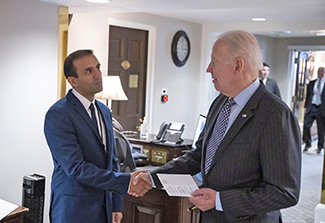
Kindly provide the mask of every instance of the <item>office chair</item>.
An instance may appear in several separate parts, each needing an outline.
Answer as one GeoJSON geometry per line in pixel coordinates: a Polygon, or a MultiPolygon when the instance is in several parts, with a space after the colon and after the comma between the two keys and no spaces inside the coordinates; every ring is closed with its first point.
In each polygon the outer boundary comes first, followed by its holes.
{"type": "Polygon", "coordinates": [[[134,160],[132,156],[132,147],[128,139],[120,132],[114,128],[114,135],[116,147],[115,153],[118,160],[118,163],[120,168],[120,172],[127,172],[129,173],[134,171],[136,167],[134,160]]]}
{"type": "Polygon", "coordinates": [[[119,132],[123,132],[124,131],[122,126],[116,119],[112,117],[112,120],[113,128],[119,131],[119,132]]]}
{"type": "Polygon", "coordinates": [[[122,126],[116,119],[112,117],[112,119],[113,129],[114,129],[121,133],[125,135],[136,135],[137,133],[138,132],[132,131],[124,131],[123,127],[122,126]]]}

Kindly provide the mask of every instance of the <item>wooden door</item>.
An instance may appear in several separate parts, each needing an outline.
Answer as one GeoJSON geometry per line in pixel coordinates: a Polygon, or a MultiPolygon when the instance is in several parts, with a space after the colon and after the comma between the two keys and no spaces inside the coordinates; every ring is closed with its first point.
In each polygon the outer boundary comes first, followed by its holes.
{"type": "Polygon", "coordinates": [[[148,31],[126,28],[114,26],[110,26],[109,34],[109,52],[108,75],[116,75],[120,76],[121,82],[128,99],[127,101],[112,101],[112,113],[114,118],[119,121],[125,130],[131,130],[136,131],[138,126],[140,125],[140,120],[145,116],[146,78],[148,38],[148,31]]]}

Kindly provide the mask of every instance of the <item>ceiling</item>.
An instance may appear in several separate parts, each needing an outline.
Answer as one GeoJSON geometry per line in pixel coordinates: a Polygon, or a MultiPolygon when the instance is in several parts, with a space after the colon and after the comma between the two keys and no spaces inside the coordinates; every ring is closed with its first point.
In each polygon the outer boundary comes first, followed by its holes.
{"type": "Polygon", "coordinates": [[[85,0],[38,0],[45,2],[69,7],[70,13],[76,13],[109,12],[144,12],[197,23],[204,24],[210,27],[228,24],[244,24],[254,30],[254,34],[266,35],[276,37],[293,37],[314,36],[318,33],[325,33],[325,0],[229,0],[111,0],[111,2],[106,4],[90,3],[85,0]],[[266,17],[266,22],[254,22],[250,20],[254,17],[266,17]]]}

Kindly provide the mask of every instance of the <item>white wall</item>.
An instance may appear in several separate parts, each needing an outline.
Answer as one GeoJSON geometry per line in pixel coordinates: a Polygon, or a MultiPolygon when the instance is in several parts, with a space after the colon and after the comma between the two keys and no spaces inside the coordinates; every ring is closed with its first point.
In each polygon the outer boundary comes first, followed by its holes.
{"type": "Polygon", "coordinates": [[[263,61],[264,62],[266,62],[269,66],[270,64],[270,72],[269,77],[274,79],[275,74],[273,72],[273,58],[275,53],[276,55],[276,52],[274,52],[274,46],[275,38],[264,36],[259,35],[255,35],[256,38],[258,42],[262,53],[263,61]]]}
{"type": "Polygon", "coordinates": [[[147,93],[147,103],[151,109],[146,109],[146,116],[149,117],[149,127],[151,133],[156,133],[162,121],[173,121],[185,123],[185,130],[183,134],[184,138],[193,138],[198,116],[200,112],[201,96],[201,71],[200,67],[201,49],[201,41],[202,25],[194,23],[177,20],[145,13],[97,13],[95,14],[74,14],[69,29],[69,52],[82,48],[92,48],[102,65],[102,71],[105,76],[107,72],[108,50],[108,43],[109,35],[108,30],[109,24],[115,24],[117,23],[129,25],[133,28],[138,27],[149,30],[149,57],[151,52],[153,56],[148,58],[151,69],[148,70],[149,83],[148,81],[149,89],[147,93]],[[170,51],[171,47],[171,42],[174,35],[180,29],[186,31],[189,37],[191,44],[191,54],[186,64],[180,68],[175,66],[172,60],[170,51]],[[169,99],[167,103],[162,103],[160,100],[162,88],[167,89],[169,99]],[[152,32],[155,34],[150,38],[152,32]]]}
{"type": "Polygon", "coordinates": [[[0,132],[0,199],[21,205],[22,195],[22,185],[23,177],[28,174],[38,173],[46,177],[45,222],[48,222],[48,208],[50,189],[49,184],[53,166],[50,153],[43,134],[43,128],[44,116],[48,108],[56,101],[57,93],[58,28],[58,7],[53,5],[39,2],[35,0],[1,0],[0,15],[0,65],[1,69],[0,80],[0,98],[1,110],[0,121],[1,125],[0,132]]]}

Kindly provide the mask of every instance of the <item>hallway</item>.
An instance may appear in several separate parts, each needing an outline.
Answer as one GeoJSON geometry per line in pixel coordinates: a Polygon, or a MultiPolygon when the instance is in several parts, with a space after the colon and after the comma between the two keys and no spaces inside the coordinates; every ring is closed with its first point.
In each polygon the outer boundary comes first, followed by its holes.
{"type": "MultiPolygon", "coordinates": [[[[317,139],[312,142],[312,148],[302,154],[302,178],[300,198],[298,203],[296,206],[282,210],[283,220],[284,223],[314,223],[314,212],[316,205],[320,203],[321,186],[323,167],[323,155],[319,155],[316,153],[317,145],[317,139]]],[[[303,144],[302,149],[305,148],[303,144]]]]}

